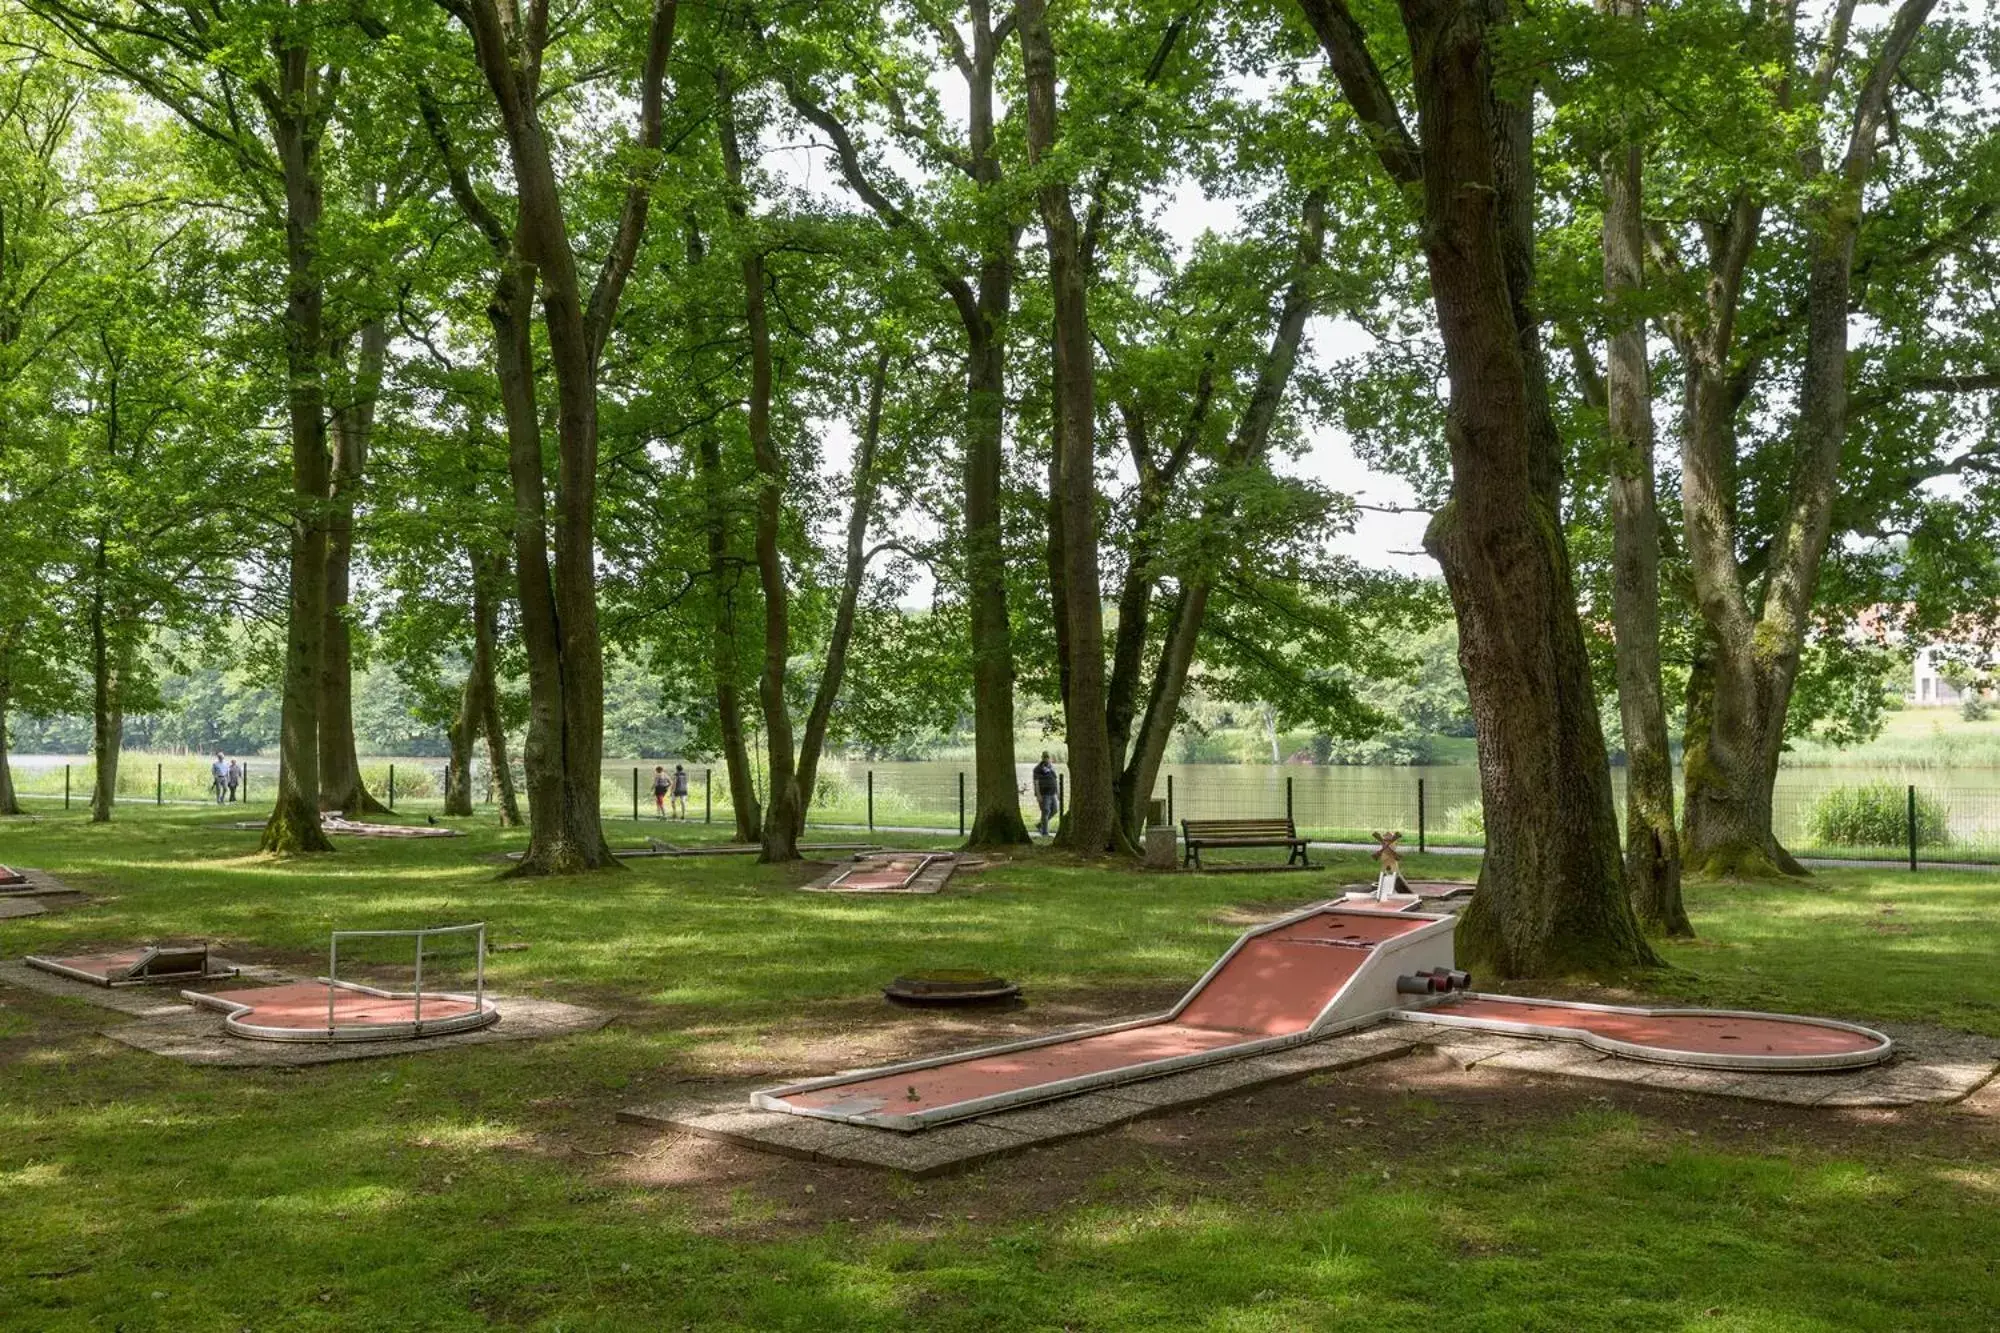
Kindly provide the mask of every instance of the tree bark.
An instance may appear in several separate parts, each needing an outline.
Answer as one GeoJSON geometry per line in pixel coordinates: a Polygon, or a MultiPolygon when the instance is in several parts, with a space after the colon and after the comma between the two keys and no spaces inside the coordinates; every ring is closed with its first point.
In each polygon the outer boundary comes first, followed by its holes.
{"type": "Polygon", "coordinates": [[[447,788],[444,794],[443,811],[444,815],[467,817],[473,814],[471,788],[471,756],[483,717],[476,675],[469,673],[462,687],[459,711],[447,729],[449,751],[446,769],[447,788]]]}
{"type": "Polygon", "coordinates": [[[1058,844],[1090,856],[1121,845],[1131,850],[1116,817],[1113,787],[1115,773],[1107,734],[1102,602],[1096,520],[1094,370],[1079,229],[1067,182],[1046,170],[1059,134],[1055,52],[1043,0],[1020,0],[1015,9],[1022,44],[1029,162],[1046,169],[1037,195],[1049,249],[1054,308],[1052,419],[1058,490],[1052,500],[1052,546],[1060,561],[1060,591],[1067,664],[1064,709],[1070,783],[1058,844]]]}
{"type": "Polygon", "coordinates": [[[261,840],[262,850],[282,854],[332,851],[332,846],[320,825],[319,715],[326,611],[327,526],[324,511],[330,481],[322,374],[324,288],[319,266],[319,232],[323,203],[320,145],[324,127],[320,74],[305,46],[282,36],[273,39],[279,86],[265,102],[284,181],[288,296],[284,322],[293,480],[288,619],[280,721],[280,766],[275,803],[261,840]]]}
{"type": "Polygon", "coordinates": [[[758,478],[754,547],[764,605],[764,631],[759,693],[764,721],[767,767],[767,801],[761,833],[761,862],[798,860],[797,842],[803,816],[796,776],[792,726],[786,698],[786,676],[790,651],[789,596],[779,545],[786,482],[784,462],[771,438],[770,421],[773,387],[772,353],[766,304],[764,254],[751,225],[731,80],[726,69],[718,70],[717,125],[729,188],[728,207],[735,220],[742,253],[741,268],[751,376],[746,427],[758,478]]]}
{"type": "MultiPolygon", "coordinates": [[[[542,56],[549,37],[547,8],[537,5],[521,9],[500,0],[469,0],[448,6],[471,33],[478,64],[500,113],[516,188],[518,217],[513,236],[515,294],[496,294],[496,341],[503,345],[503,403],[508,407],[511,473],[516,497],[516,566],[530,674],[531,712],[525,759],[530,783],[530,843],[511,875],[565,873],[618,866],[603,835],[600,813],[603,707],[602,653],[595,592],[595,504],[598,449],[598,372],[602,351],[646,226],[655,168],[633,174],[599,277],[586,295],[580,281],[550,144],[540,113],[542,56]],[[523,281],[531,270],[540,287],[549,366],[557,389],[557,521],[549,541],[538,418],[533,414],[532,347],[523,315],[534,285],[523,281]]],[[[651,153],[660,147],[665,67],[674,37],[677,0],[654,0],[641,78],[636,148],[651,153]]],[[[470,190],[452,182],[463,207],[470,190]]]]}
{"type": "Polygon", "coordinates": [[[796,781],[800,797],[800,826],[815,789],[816,773],[834,705],[838,701],[868,558],[866,536],[872,517],[876,489],[875,460],[879,444],[890,352],[885,345],[878,353],[870,381],[864,421],[853,464],[850,505],[842,583],[821,677],[800,739],[796,781]]]}
{"type": "Polygon", "coordinates": [[[502,827],[519,827],[523,822],[516,795],[501,709],[496,661],[498,653],[498,610],[494,598],[507,573],[505,557],[475,551],[473,558],[473,645],[471,677],[479,683],[480,712],[478,725],[486,736],[491,777],[502,827]]]}
{"type": "MultiPolygon", "coordinates": [[[[1762,208],[1744,195],[1711,254],[1705,326],[1679,337],[1688,366],[1683,453],[1683,512],[1696,595],[1705,630],[1704,661],[1691,690],[1686,743],[1683,851],[1687,872],[1707,877],[1755,877],[1806,872],[1778,842],[1772,825],[1773,794],[1789,705],[1811,619],[1811,603],[1830,536],[1847,421],[1848,330],[1854,250],[1865,205],[1864,196],[1900,66],[1931,13],[1936,0],[1902,0],[1859,89],[1845,154],[1829,170],[1815,138],[1801,163],[1814,188],[1806,192],[1806,344],[1790,483],[1755,609],[1737,555],[1734,417],[1740,398],[1730,372],[1735,309],[1762,208]]],[[[1820,97],[1833,84],[1845,42],[1830,42],[1811,85],[1820,97]]]]}
{"type": "Polygon", "coordinates": [[[1447,429],[1453,480],[1452,496],[1426,529],[1425,546],[1443,568],[1460,627],[1460,656],[1477,730],[1487,849],[1474,902],[1460,918],[1460,957],[1503,976],[1547,975],[1655,962],[1624,894],[1608,767],[1561,523],[1559,443],[1548,408],[1546,370],[1532,313],[1531,108],[1525,97],[1503,101],[1493,86],[1488,27],[1505,15],[1486,0],[1400,0],[1412,48],[1422,167],[1424,242],[1451,387],[1447,429]]]}
{"type": "MultiPolygon", "coordinates": [[[[1610,497],[1613,523],[1613,619],[1616,678],[1627,757],[1625,886],[1642,927],[1676,937],[1694,934],[1682,900],[1671,756],[1661,682],[1659,591],[1659,522],[1656,497],[1650,371],[1641,298],[1644,290],[1643,159],[1639,142],[1629,139],[1607,153],[1603,228],[1604,282],[1610,317],[1605,388],[1611,449],[1610,497]]],[[[1643,0],[1605,0],[1606,10],[1635,24],[1643,22],[1643,0]]]]}
{"type": "MultiPolygon", "coordinates": [[[[1204,567],[1184,573],[1135,743],[1117,780],[1118,814],[1127,836],[1135,841],[1171,738],[1218,571],[1204,567]]],[[[1326,194],[1316,189],[1307,195],[1301,217],[1297,266],[1283,296],[1271,340],[1258,369],[1257,380],[1221,465],[1224,475],[1261,464],[1312,310],[1312,282],[1323,261],[1326,194]]],[[[1196,415],[1177,456],[1193,448],[1192,433],[1206,409],[1208,378],[1205,372],[1196,415]]],[[[1204,505],[1204,521],[1218,526],[1228,515],[1212,501],[1204,505]]]]}
{"type": "Polygon", "coordinates": [[[963,297],[954,297],[967,332],[967,394],[964,455],[965,560],[974,702],[974,804],[966,844],[972,847],[1023,845],[1030,841],[1022,813],[1015,759],[1014,652],[1007,602],[1006,557],[1002,524],[1006,395],[1004,330],[1010,311],[1018,231],[997,199],[1003,183],[995,126],[995,76],[1004,33],[996,37],[988,0],[970,0],[972,40],[968,85],[968,139],[973,181],[989,220],[982,229],[975,298],[969,311],[963,297]]]}
{"type": "Polygon", "coordinates": [[[376,318],[361,328],[352,401],[339,405],[331,414],[333,461],[328,515],[327,582],[323,675],[320,705],[321,809],[352,814],[386,813],[388,808],[368,792],[361,776],[353,722],[351,629],[347,613],[350,597],[356,497],[364,476],[388,341],[386,325],[376,318]]]}
{"type": "Polygon", "coordinates": [[[710,654],[716,700],[719,737],[729,786],[737,843],[761,842],[762,815],[742,719],[734,593],[740,581],[729,547],[726,503],[727,487],[722,471],[719,439],[713,430],[704,428],[699,436],[697,456],[703,478],[710,579],[715,592],[710,654]]]}
{"type": "Polygon", "coordinates": [[[12,698],[12,688],[7,659],[11,649],[0,645],[0,815],[17,816],[23,813],[11,775],[10,740],[7,730],[12,698]]]}
{"type": "Polygon", "coordinates": [[[110,822],[115,803],[117,779],[122,751],[123,696],[123,653],[113,641],[113,628],[109,625],[103,591],[107,571],[105,546],[101,536],[96,549],[96,585],[91,602],[90,617],[94,778],[91,800],[91,823],[110,822]]]}
{"type": "Polygon", "coordinates": [[[967,846],[1025,845],[1030,839],[1022,816],[1014,747],[1014,652],[1008,610],[1006,554],[1002,527],[1006,396],[1005,326],[1009,316],[1018,232],[1002,193],[1003,179],[995,127],[995,76],[1010,20],[993,24],[990,0],[969,0],[967,11],[971,41],[960,69],[967,84],[967,147],[964,168],[979,199],[978,268],[971,281],[949,264],[937,239],[870,181],[847,128],[795,79],[787,77],[784,90],[795,109],[832,139],[845,182],[889,227],[914,233],[924,261],[952,304],[966,337],[966,394],[963,455],[964,559],[973,696],[975,790],[967,846]]]}

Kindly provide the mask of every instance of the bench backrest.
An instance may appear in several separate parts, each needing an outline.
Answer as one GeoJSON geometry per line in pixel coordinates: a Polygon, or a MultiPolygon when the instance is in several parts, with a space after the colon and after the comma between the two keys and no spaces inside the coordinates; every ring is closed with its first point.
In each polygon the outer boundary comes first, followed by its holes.
{"type": "Polygon", "coordinates": [[[1290,818],[1271,818],[1267,819],[1214,819],[1181,821],[1184,838],[1277,837],[1295,837],[1295,826],[1290,818]]]}

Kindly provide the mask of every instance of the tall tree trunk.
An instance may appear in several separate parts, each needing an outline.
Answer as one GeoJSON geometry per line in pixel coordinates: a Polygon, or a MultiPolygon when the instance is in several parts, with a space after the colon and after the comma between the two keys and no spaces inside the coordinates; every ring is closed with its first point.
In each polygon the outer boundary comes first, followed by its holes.
{"type": "MultiPolygon", "coordinates": [[[[516,574],[521,587],[522,631],[530,668],[531,714],[526,759],[530,781],[530,843],[512,874],[535,875],[617,867],[604,836],[600,814],[603,708],[602,652],[596,600],[595,520],[598,453],[598,374],[603,348],[645,230],[657,169],[652,163],[632,172],[606,257],[589,292],[582,289],[549,138],[540,115],[542,55],[550,33],[546,9],[483,0],[448,6],[473,37],[475,55],[504,126],[518,205],[513,251],[539,280],[549,368],[556,386],[556,524],[550,541],[537,417],[517,413],[533,406],[531,345],[517,301],[507,307],[503,378],[517,381],[502,393],[509,415],[510,469],[516,496],[516,574]]],[[[635,148],[650,159],[661,145],[664,78],[677,18],[677,0],[653,0],[640,80],[635,148]]],[[[471,189],[452,182],[462,207],[471,189]]],[[[482,220],[490,241],[500,228],[482,220]]]]}
{"type": "Polygon", "coordinates": [[[122,653],[113,641],[102,590],[106,571],[106,551],[101,535],[96,550],[96,589],[93,593],[89,618],[90,626],[92,677],[92,750],[95,766],[91,803],[91,823],[110,822],[116,797],[117,779],[122,749],[122,653]]]}
{"type": "Polygon", "coordinates": [[[766,306],[764,255],[751,226],[730,76],[726,69],[718,69],[717,127],[729,186],[728,207],[737,224],[751,375],[746,425],[758,479],[754,548],[764,603],[764,641],[759,686],[767,753],[767,802],[761,834],[761,861],[776,862],[798,860],[797,842],[803,814],[796,776],[792,726],[785,694],[789,649],[789,597],[779,544],[786,480],[783,460],[771,438],[770,419],[773,390],[772,354],[766,306]]]}
{"type": "MultiPolygon", "coordinates": [[[[1759,603],[1754,610],[1736,554],[1733,424],[1739,398],[1727,374],[1734,310],[1755,226],[1726,230],[1711,263],[1709,327],[1682,344],[1691,350],[1683,451],[1683,507],[1694,583],[1706,634],[1707,664],[1698,698],[1692,698],[1685,756],[1684,857],[1689,874],[1746,877],[1806,872],[1778,843],[1772,824],[1773,794],[1789,706],[1811,620],[1811,605],[1830,536],[1847,421],[1848,329],[1854,252],[1870,179],[1901,63],[1925,25],[1936,0],[1901,0],[1859,88],[1845,154],[1829,169],[1816,136],[1802,154],[1802,168],[1815,187],[1806,193],[1806,344],[1786,510],[1774,536],[1759,603]]],[[[1846,44],[1831,43],[1812,84],[1820,94],[1834,82],[1846,44]]]]}
{"type": "Polygon", "coordinates": [[[473,814],[471,787],[471,757],[484,716],[484,707],[477,671],[469,670],[462,687],[459,710],[447,729],[449,752],[446,770],[447,789],[444,796],[443,813],[448,816],[469,816],[473,814]]]}
{"type": "Polygon", "coordinates": [[[1015,9],[1022,44],[1030,163],[1043,165],[1045,176],[1037,192],[1049,249],[1054,308],[1052,411],[1060,488],[1055,510],[1068,662],[1064,708],[1070,784],[1058,842],[1086,855],[1099,854],[1119,843],[1131,850],[1116,817],[1113,788],[1115,774],[1107,735],[1103,622],[1096,510],[1094,369],[1079,228],[1067,183],[1046,168],[1058,140],[1056,57],[1043,0],[1020,0],[1015,9]]]}
{"type": "Polygon", "coordinates": [[[967,335],[967,387],[964,454],[965,569],[973,679],[974,801],[967,842],[972,847],[1023,845],[1030,841],[1022,814],[1015,756],[1014,651],[1007,602],[1007,561],[1002,520],[1006,397],[1005,326],[1009,316],[1018,232],[1000,199],[1002,179],[995,119],[995,78],[1002,36],[994,34],[989,0],[969,0],[972,46],[968,83],[968,140],[973,180],[986,214],[975,293],[969,304],[963,291],[954,295],[967,335]]]}
{"type": "Polygon", "coordinates": [[[288,301],[284,320],[293,480],[288,618],[280,722],[280,766],[275,803],[261,840],[262,850],[283,854],[332,851],[332,846],[320,825],[319,717],[326,609],[327,526],[323,511],[330,481],[323,402],[323,280],[319,266],[319,230],[323,201],[319,150],[323,127],[321,77],[304,45],[274,38],[280,83],[267,108],[284,179],[288,301]]]}
{"type": "Polygon", "coordinates": [[[714,591],[710,657],[717,708],[718,731],[729,787],[737,843],[761,841],[762,815],[742,718],[735,597],[741,579],[729,549],[726,480],[723,476],[719,439],[713,429],[703,429],[698,440],[697,457],[703,479],[710,580],[714,591]]]}
{"type": "MultiPolygon", "coordinates": [[[[1650,374],[1643,308],[1642,148],[1633,139],[1607,154],[1603,235],[1605,292],[1610,309],[1606,390],[1612,460],[1609,486],[1613,523],[1613,618],[1616,676],[1627,758],[1625,885],[1642,927],[1669,935],[1692,936],[1693,930],[1682,901],[1671,759],[1661,681],[1659,594],[1659,522],[1656,498],[1650,374]]],[[[1604,0],[1606,10],[1635,24],[1643,22],[1643,0],[1604,0]]]]}
{"type": "Polygon", "coordinates": [[[496,661],[498,653],[498,610],[494,599],[507,572],[505,556],[475,551],[473,558],[473,647],[471,674],[478,681],[481,707],[478,725],[486,736],[491,780],[499,808],[500,824],[504,827],[519,827],[523,822],[515,791],[501,709],[496,661]]]}
{"type": "Polygon", "coordinates": [[[342,404],[331,413],[333,452],[332,479],[328,511],[327,586],[323,672],[320,705],[320,809],[345,811],[349,815],[386,812],[387,808],[367,791],[361,776],[353,722],[351,629],[347,612],[350,600],[356,500],[364,475],[388,341],[386,325],[378,318],[362,327],[351,401],[342,404]]]}
{"type": "Polygon", "coordinates": [[[962,164],[978,200],[978,270],[972,281],[945,261],[947,247],[871,181],[848,129],[796,77],[780,72],[792,107],[831,138],[846,184],[893,230],[916,233],[922,258],[953,306],[966,337],[966,390],[964,433],[964,561],[973,693],[975,793],[967,846],[1021,845],[1030,841],[1022,815],[1014,749],[1014,653],[1007,607],[1007,559],[1002,525],[1005,422],[1005,326],[1010,314],[1018,231],[1005,196],[995,119],[995,78],[999,54],[1013,19],[994,25],[990,0],[968,0],[969,50],[959,66],[967,86],[967,150],[962,164]]]}
{"type": "Polygon", "coordinates": [[[1522,93],[1504,101],[1493,86],[1488,25],[1505,17],[1485,0],[1401,0],[1411,44],[1422,159],[1424,242],[1451,387],[1447,429],[1453,492],[1425,533],[1425,547],[1443,568],[1460,627],[1460,656],[1476,726],[1487,845],[1477,893],[1458,931],[1460,956],[1504,976],[1557,974],[1655,961],[1624,894],[1609,772],[1560,517],[1560,447],[1547,402],[1546,370],[1532,312],[1532,106],[1522,93]]]}
{"type": "Polygon", "coordinates": [[[872,516],[876,490],[875,461],[881,432],[883,401],[891,353],[885,345],[879,352],[870,380],[864,423],[853,464],[850,505],[842,583],[821,677],[800,739],[796,783],[800,797],[800,829],[815,788],[817,770],[834,705],[838,701],[867,563],[866,536],[872,516]]]}
{"type": "MultiPolygon", "coordinates": [[[[1175,601],[1136,740],[1117,779],[1118,814],[1127,836],[1135,841],[1167,751],[1196,652],[1217,570],[1206,567],[1184,572],[1180,591],[1175,601]]],[[[1222,464],[1224,475],[1263,464],[1276,416],[1299,352],[1312,305],[1312,284],[1324,257],[1326,192],[1317,189],[1307,195],[1301,215],[1297,266],[1281,300],[1277,321],[1258,371],[1257,380],[1222,464]]],[[[1198,428],[1212,380],[1205,371],[1198,393],[1198,413],[1189,429],[1198,428]]],[[[1204,519],[1217,526],[1229,515],[1212,499],[1204,505],[1204,519]]],[[[1183,458],[1194,442],[1190,435],[1176,453],[1183,458]]]]}
{"type": "Polygon", "coordinates": [[[1027,827],[1022,817],[1014,744],[1014,652],[1007,606],[1006,559],[1002,527],[1004,459],[1005,351],[997,333],[972,339],[968,352],[965,457],[965,568],[970,636],[974,735],[974,806],[966,844],[971,847],[996,847],[1028,842],[1027,827]]]}
{"type": "Polygon", "coordinates": [[[7,661],[12,649],[0,645],[0,815],[17,816],[23,813],[11,775],[9,721],[12,692],[11,678],[7,661]]]}
{"type": "Polygon", "coordinates": [[[496,367],[509,435],[509,462],[514,494],[514,555],[524,648],[529,667],[530,698],[524,757],[531,834],[530,847],[521,864],[534,874],[575,872],[614,862],[595,816],[598,777],[593,766],[589,792],[579,792],[568,761],[566,734],[569,721],[564,680],[566,669],[582,669],[565,658],[558,593],[551,565],[541,437],[534,381],[532,326],[536,271],[532,264],[517,260],[504,269],[488,313],[495,332],[496,367]]]}

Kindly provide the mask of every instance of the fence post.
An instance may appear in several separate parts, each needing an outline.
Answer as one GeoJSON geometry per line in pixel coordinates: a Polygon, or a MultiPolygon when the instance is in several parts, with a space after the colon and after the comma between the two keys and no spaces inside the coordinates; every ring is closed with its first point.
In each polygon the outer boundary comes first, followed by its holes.
{"type": "MultiPolygon", "coordinates": [[[[395,765],[390,763],[388,773],[387,806],[393,814],[395,799],[395,765]]],[[[247,792],[247,765],[245,771],[245,784],[247,792]]]]}
{"type": "Polygon", "coordinates": [[[163,806],[163,763],[156,763],[156,806],[163,806]]]}
{"type": "Polygon", "coordinates": [[[1418,850],[1420,854],[1426,852],[1426,819],[1425,780],[1420,777],[1417,781],[1417,836],[1418,850]]]}
{"type": "Polygon", "coordinates": [[[1909,859],[1909,869],[1914,873],[1918,867],[1917,799],[1915,786],[1911,783],[1907,790],[1907,824],[1909,859]]]}
{"type": "Polygon", "coordinates": [[[1066,773],[1058,772],[1058,818],[1062,817],[1066,809],[1066,773]]]}
{"type": "Polygon", "coordinates": [[[1166,806],[1167,822],[1170,827],[1175,823],[1174,810],[1174,779],[1172,774],[1167,774],[1166,779],[1166,806]]]}
{"type": "Polygon", "coordinates": [[[875,824],[874,811],[874,775],[872,768],[866,771],[867,811],[867,823],[869,831],[873,833],[875,824]]]}
{"type": "Polygon", "coordinates": [[[635,823],[639,818],[639,768],[635,766],[632,770],[631,800],[632,804],[632,817],[635,823]]]}
{"type": "Polygon", "coordinates": [[[1291,775],[1287,775],[1285,780],[1287,823],[1294,823],[1294,780],[1291,775]]]}
{"type": "Polygon", "coordinates": [[[71,765],[65,764],[65,771],[64,810],[70,809],[71,785],[71,765]]]}
{"type": "Polygon", "coordinates": [[[712,768],[705,768],[704,773],[705,824],[712,823],[712,768]]]}
{"type": "Polygon", "coordinates": [[[965,775],[962,770],[957,773],[959,827],[959,836],[964,837],[966,832],[965,775]]]}

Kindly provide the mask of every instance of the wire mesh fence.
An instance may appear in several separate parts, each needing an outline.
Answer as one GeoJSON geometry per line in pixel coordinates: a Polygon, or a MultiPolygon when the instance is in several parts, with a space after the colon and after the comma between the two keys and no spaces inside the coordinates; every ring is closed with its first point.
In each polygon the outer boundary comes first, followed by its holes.
{"type": "MultiPolygon", "coordinates": [[[[1476,769],[1468,765],[1416,769],[1262,765],[1167,765],[1154,789],[1170,824],[1186,819],[1291,817],[1301,834],[1319,841],[1371,845],[1373,832],[1399,831],[1406,847],[1437,851],[1478,850],[1485,840],[1476,769]]],[[[1965,781],[1948,772],[1902,773],[1788,769],[1780,771],[1774,795],[1773,827],[1780,843],[1799,858],[2000,865],[2000,785],[1965,781]]],[[[829,759],[816,774],[806,816],[808,827],[961,833],[974,815],[978,795],[970,767],[936,762],[869,763],[829,759]]],[[[736,819],[729,781],[721,766],[670,758],[609,762],[602,769],[600,799],[606,822],[674,820],[728,826],[736,819]],[[669,776],[678,762],[687,774],[687,797],[680,807],[654,798],[654,767],[669,776]]],[[[131,754],[121,762],[116,787],[120,803],[216,803],[210,756],[131,754]]],[[[440,809],[448,780],[443,760],[367,759],[360,765],[367,789],[405,814],[440,809]]],[[[11,767],[17,793],[30,800],[88,807],[96,770],[88,759],[40,756],[11,767]]],[[[275,792],[277,761],[258,757],[239,761],[235,808],[261,809],[275,792]]],[[[1030,764],[1016,765],[1016,794],[1026,822],[1036,822],[1030,764]]],[[[471,776],[474,808],[491,808],[497,793],[482,761],[471,776]]],[[[1623,770],[1614,770],[1615,806],[1623,818],[1623,770]]],[[[760,803],[764,786],[760,772],[751,779],[760,803]]]]}

